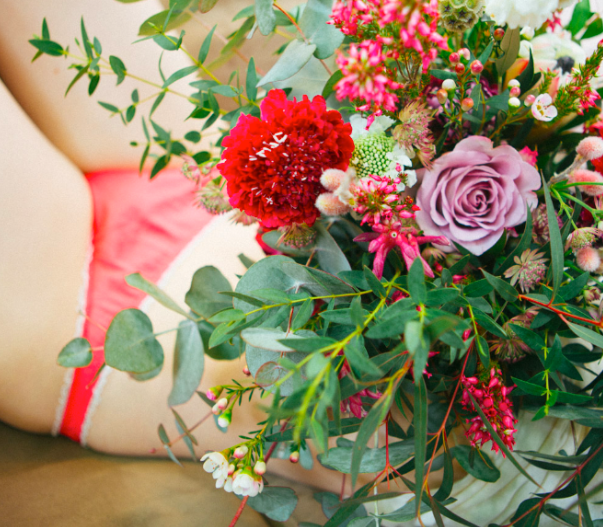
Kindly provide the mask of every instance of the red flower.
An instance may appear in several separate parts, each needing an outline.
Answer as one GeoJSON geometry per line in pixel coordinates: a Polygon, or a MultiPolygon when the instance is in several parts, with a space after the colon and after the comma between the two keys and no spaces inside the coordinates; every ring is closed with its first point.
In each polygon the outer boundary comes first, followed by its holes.
{"type": "Polygon", "coordinates": [[[317,96],[311,101],[305,95],[302,101],[288,101],[283,90],[271,90],[261,104],[261,119],[247,115],[241,115],[236,125],[222,143],[226,147],[218,169],[227,181],[227,188],[231,205],[260,220],[265,228],[285,227],[295,223],[312,225],[320,214],[315,205],[316,197],[325,190],[320,183],[320,176],[324,170],[330,168],[347,169],[354,147],[351,137],[352,126],[344,122],[339,112],[327,110],[324,98],[317,96]]]}

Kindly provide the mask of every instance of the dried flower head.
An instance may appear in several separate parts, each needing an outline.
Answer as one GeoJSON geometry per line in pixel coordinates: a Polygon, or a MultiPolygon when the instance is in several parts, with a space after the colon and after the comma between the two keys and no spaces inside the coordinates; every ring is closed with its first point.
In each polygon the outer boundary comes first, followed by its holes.
{"type": "Polygon", "coordinates": [[[229,203],[220,184],[212,180],[197,191],[196,195],[198,204],[209,212],[209,213],[217,215],[231,210],[232,208],[229,203]]]}
{"type": "Polygon", "coordinates": [[[498,359],[510,362],[514,362],[522,358],[527,354],[532,353],[531,348],[522,340],[517,335],[513,330],[512,325],[516,325],[525,328],[529,328],[533,320],[538,312],[538,308],[530,308],[525,312],[510,319],[503,325],[503,329],[507,335],[507,338],[497,337],[491,341],[490,350],[496,355],[498,359]]]}
{"type": "Polygon", "coordinates": [[[473,27],[479,20],[484,8],[484,4],[483,0],[440,0],[439,5],[439,9],[440,19],[446,30],[452,32],[457,32],[461,33],[473,27]]]}
{"type": "Polygon", "coordinates": [[[515,256],[514,260],[516,264],[505,271],[504,276],[511,279],[511,285],[516,286],[514,285],[519,282],[520,289],[525,293],[533,289],[544,278],[547,268],[545,264],[549,259],[543,258],[544,254],[535,249],[533,250],[527,249],[519,256],[515,256]]]}
{"type": "MultiPolygon", "coordinates": [[[[534,243],[541,245],[547,244],[550,240],[547,212],[546,204],[543,203],[532,211],[533,221],[533,225],[532,238],[534,243]]],[[[555,213],[560,230],[563,226],[563,220],[555,213]]]]}
{"type": "Polygon", "coordinates": [[[411,101],[399,114],[400,124],[394,128],[393,133],[394,138],[402,148],[408,152],[416,151],[420,162],[427,168],[431,168],[431,162],[435,154],[435,147],[429,125],[433,115],[433,110],[429,109],[424,103],[417,101],[411,101]]]}
{"type": "Polygon", "coordinates": [[[593,227],[583,227],[574,231],[568,236],[565,247],[566,252],[570,248],[575,251],[576,251],[584,247],[591,247],[597,237],[603,237],[603,230],[593,227]]]}
{"type": "Polygon", "coordinates": [[[297,224],[295,223],[285,227],[281,227],[279,230],[282,234],[279,240],[278,244],[282,244],[294,248],[301,248],[311,244],[315,241],[318,232],[312,227],[305,224],[297,224]]]}

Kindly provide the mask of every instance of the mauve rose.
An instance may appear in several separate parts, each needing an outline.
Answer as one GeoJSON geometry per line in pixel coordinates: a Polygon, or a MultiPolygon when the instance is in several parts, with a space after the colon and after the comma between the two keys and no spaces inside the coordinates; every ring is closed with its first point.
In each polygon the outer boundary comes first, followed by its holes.
{"type": "Polygon", "coordinates": [[[482,254],[497,242],[506,228],[514,227],[526,221],[528,208],[533,209],[539,203],[533,191],[540,189],[541,181],[538,171],[523,159],[516,149],[510,146],[499,146],[495,148],[487,137],[473,136],[459,142],[452,152],[442,155],[434,164],[432,169],[424,172],[423,179],[418,192],[416,201],[421,210],[415,215],[419,225],[427,235],[443,235],[477,255],[482,254]]]}

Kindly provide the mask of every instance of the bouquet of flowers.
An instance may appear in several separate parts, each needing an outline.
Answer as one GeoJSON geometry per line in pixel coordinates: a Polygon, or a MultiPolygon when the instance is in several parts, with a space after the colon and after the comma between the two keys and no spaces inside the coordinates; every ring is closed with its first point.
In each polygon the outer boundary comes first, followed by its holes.
{"type": "MultiPolygon", "coordinates": [[[[298,502],[292,489],[265,485],[266,465],[273,454],[311,464],[310,444],[322,465],[351,478],[354,495],[317,494],[328,518],[324,527],[405,524],[440,525],[597,525],[601,486],[595,478],[603,462],[603,375],[598,364],[603,355],[601,281],[603,267],[603,132],[597,74],[603,58],[603,21],[589,0],[579,1],[570,17],[562,17],[567,0],[336,0],[312,0],[289,11],[273,0],[257,0],[236,15],[241,28],[225,39],[222,56],[237,53],[246,36],[280,34],[288,38],[271,69],[260,76],[251,58],[244,74],[222,84],[206,61],[215,27],[194,56],[174,28],[212,8],[216,0],[170,0],[169,8],[144,22],[140,34],[170,53],[189,53],[192,65],[165,78],[143,123],[146,139],[140,169],[152,158],[154,178],[177,155],[184,160],[183,174],[197,184],[198,205],[217,215],[234,209],[233,221],[259,224],[258,239],[269,256],[249,266],[234,290],[215,267],[203,267],[194,276],[183,308],[138,274],[127,280],[181,315],[171,406],[199,396],[212,408],[216,426],[227,429],[247,397],[264,408],[266,419],[248,436],[200,459],[219,487],[243,497],[242,506],[248,505],[278,521],[286,521],[298,502]],[[190,79],[193,129],[179,140],[153,119],[153,113],[176,81],[190,79]],[[204,353],[225,360],[245,354],[249,382],[216,386],[196,395],[204,353]],[[218,154],[195,150],[202,134],[216,122],[219,126],[218,154]],[[580,43],[596,39],[589,52],[580,43]]],[[[105,359],[107,366],[137,374],[160,371],[164,357],[145,313],[128,310],[117,314],[107,332],[105,359]]],[[[87,78],[92,95],[103,73],[115,74],[118,84],[131,72],[117,56],[104,57],[99,40],[89,37],[82,22],[81,59],[72,58],[76,81],[87,78]]],[[[85,339],[75,339],[63,349],[58,361],[73,368],[88,365],[93,354],[85,339]]],[[[32,42],[40,54],[74,57],[50,36],[47,24],[32,42]]],[[[128,124],[141,104],[135,92],[128,108],[100,103],[128,124]]],[[[181,436],[195,457],[192,432],[176,413],[181,436]]],[[[172,457],[170,439],[160,426],[160,438],[172,457]]]]}

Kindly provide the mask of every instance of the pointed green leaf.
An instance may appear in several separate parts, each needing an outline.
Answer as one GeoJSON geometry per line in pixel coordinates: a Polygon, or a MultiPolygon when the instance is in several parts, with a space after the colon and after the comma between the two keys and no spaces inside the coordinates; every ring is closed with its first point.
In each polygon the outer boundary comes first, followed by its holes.
{"type": "Polygon", "coordinates": [[[427,433],[428,411],[427,396],[426,385],[422,376],[417,379],[415,378],[414,396],[415,402],[413,423],[415,431],[415,437],[414,441],[415,445],[415,489],[416,511],[417,515],[420,514],[421,499],[423,491],[424,468],[426,456],[427,433]]]}
{"type": "Polygon", "coordinates": [[[415,258],[408,273],[408,290],[413,301],[419,304],[425,303],[427,296],[427,292],[425,284],[424,267],[420,258],[415,258]]]}
{"type": "Polygon", "coordinates": [[[561,235],[557,218],[548,186],[543,177],[542,179],[544,194],[547,211],[547,215],[550,238],[551,259],[553,283],[553,299],[556,295],[563,279],[564,267],[564,250],[561,235]]]}
{"type": "Polygon", "coordinates": [[[203,343],[196,324],[193,321],[187,320],[180,322],[178,329],[175,347],[173,363],[173,385],[168,398],[168,405],[173,406],[183,404],[193,396],[199,385],[202,377],[204,366],[204,352],[203,343]]]}
{"type": "Polygon", "coordinates": [[[218,25],[214,25],[204,40],[200,48],[198,56],[198,61],[202,64],[204,63],[208,55],[210,48],[213,35],[217,26],[218,25]]]}
{"type": "Polygon", "coordinates": [[[117,77],[117,81],[116,85],[119,85],[125,78],[126,68],[124,64],[121,59],[115,56],[111,55],[109,58],[111,68],[117,77]]]}

